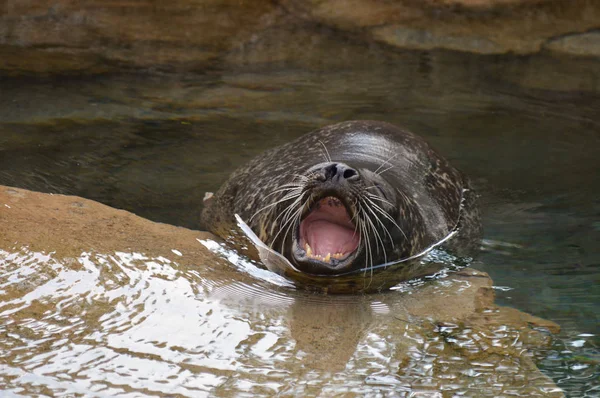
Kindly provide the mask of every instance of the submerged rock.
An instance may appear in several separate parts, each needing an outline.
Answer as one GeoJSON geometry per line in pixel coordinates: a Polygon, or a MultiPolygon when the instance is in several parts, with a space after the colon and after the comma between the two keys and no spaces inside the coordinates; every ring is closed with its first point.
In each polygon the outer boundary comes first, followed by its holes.
{"type": "Polygon", "coordinates": [[[293,288],[292,283],[258,268],[220,244],[211,234],[148,221],[133,214],[78,197],[38,193],[0,186],[0,317],[1,383],[5,391],[23,394],[122,394],[235,395],[243,392],[259,396],[281,395],[398,394],[464,394],[484,397],[506,395],[560,397],[563,393],[535,367],[534,354],[540,355],[558,326],[519,311],[495,305],[491,279],[487,274],[468,268],[445,277],[410,281],[382,294],[339,296],[318,295],[293,288]],[[206,247],[222,248],[218,257],[206,247]]]}

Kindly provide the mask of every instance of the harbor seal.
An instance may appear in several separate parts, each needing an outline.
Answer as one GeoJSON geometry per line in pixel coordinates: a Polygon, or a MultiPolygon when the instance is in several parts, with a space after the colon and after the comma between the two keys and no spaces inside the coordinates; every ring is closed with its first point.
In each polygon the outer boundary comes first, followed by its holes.
{"type": "MultiPolygon", "coordinates": [[[[479,246],[481,228],[475,195],[472,191],[467,178],[435,151],[419,136],[388,123],[376,121],[349,121],[318,129],[281,146],[268,150],[234,172],[207,204],[202,214],[202,222],[212,232],[226,239],[230,233],[234,214],[238,214],[259,238],[275,251],[281,253],[297,270],[307,275],[326,277],[352,274],[358,270],[369,271],[380,265],[414,257],[428,248],[450,237],[444,245],[452,250],[464,252],[479,246]]],[[[413,277],[419,267],[413,264],[401,279],[413,277]]]]}

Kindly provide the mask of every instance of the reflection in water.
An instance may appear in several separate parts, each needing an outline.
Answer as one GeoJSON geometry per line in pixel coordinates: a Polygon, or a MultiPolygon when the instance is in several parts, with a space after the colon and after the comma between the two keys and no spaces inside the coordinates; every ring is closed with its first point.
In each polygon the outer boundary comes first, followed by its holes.
{"type": "Polygon", "coordinates": [[[502,317],[503,310],[494,308],[478,313],[468,306],[492,305],[486,298],[474,300],[488,281],[482,274],[471,271],[417,286],[405,286],[402,293],[350,296],[326,296],[296,290],[272,278],[262,279],[260,272],[253,275],[250,283],[242,281],[240,270],[232,270],[226,277],[207,268],[171,259],[124,252],[105,254],[83,252],[78,258],[62,258],[17,247],[14,252],[0,251],[0,319],[1,383],[7,392],[33,394],[96,394],[108,396],[126,393],[236,396],[241,393],[266,396],[274,394],[334,396],[344,392],[360,394],[394,393],[405,397],[420,391],[432,394],[449,392],[491,396],[510,393],[553,396],[554,384],[535,369],[527,349],[538,350],[548,343],[548,335],[502,317]]]}
{"type": "MultiPolygon", "coordinates": [[[[571,57],[541,56],[480,56],[439,51],[389,51],[380,47],[355,45],[344,55],[348,42],[328,47],[328,63],[307,54],[297,66],[278,63],[225,69],[204,74],[72,76],[54,78],[0,78],[0,183],[40,191],[80,195],[162,222],[202,229],[198,222],[204,192],[216,190],[231,171],[265,149],[275,147],[317,127],[351,119],[376,119],[407,127],[425,137],[456,166],[472,178],[481,197],[486,243],[476,268],[488,272],[502,289],[495,289],[500,302],[555,321],[564,329],[560,338],[540,356],[542,369],[573,397],[598,394],[600,299],[599,277],[600,197],[598,60],[571,57]]],[[[49,395],[62,391],[100,391],[109,396],[118,391],[194,395],[207,390],[224,396],[243,389],[266,395],[275,391],[330,393],[334,391],[404,391],[409,380],[400,368],[444,376],[459,375],[458,386],[481,378],[435,366],[424,370],[430,351],[442,343],[435,325],[423,323],[407,337],[423,356],[408,360],[408,350],[398,339],[410,325],[397,296],[410,297],[430,282],[403,285],[383,299],[368,296],[386,305],[391,315],[376,314],[368,302],[356,306],[356,334],[339,337],[356,342],[356,349],[328,355],[332,376],[321,369],[311,373],[302,357],[318,358],[290,326],[292,315],[309,293],[293,291],[284,280],[257,274],[250,262],[245,269],[257,283],[224,277],[208,268],[184,266],[176,252],[170,263],[159,259],[122,259],[116,254],[90,254],[68,261],[17,249],[0,254],[1,386],[49,395]],[[305,374],[302,384],[290,375],[305,374]],[[222,338],[233,332],[230,345],[222,338]]],[[[344,306],[339,313],[353,313],[344,306]]]]}

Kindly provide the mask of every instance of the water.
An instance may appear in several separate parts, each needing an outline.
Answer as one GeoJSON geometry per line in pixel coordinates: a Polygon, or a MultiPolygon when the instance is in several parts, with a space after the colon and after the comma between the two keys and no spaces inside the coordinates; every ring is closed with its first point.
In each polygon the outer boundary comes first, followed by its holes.
{"type": "MultiPolygon", "coordinates": [[[[572,397],[599,395],[600,221],[600,72],[599,61],[543,55],[526,57],[470,55],[446,52],[392,52],[382,56],[379,48],[366,48],[348,65],[276,64],[218,69],[202,74],[140,74],[43,78],[22,76],[0,79],[0,183],[39,191],[80,195],[158,221],[198,229],[202,198],[205,191],[215,191],[231,171],[265,149],[287,141],[321,125],[352,119],[376,119],[402,125],[422,135],[454,164],[472,178],[481,196],[486,241],[474,267],[489,273],[495,282],[498,302],[553,321],[563,327],[558,339],[538,357],[538,366],[572,397]]],[[[9,351],[21,344],[44,348],[54,355],[27,357],[26,351],[15,361],[32,373],[4,375],[5,380],[20,376],[26,391],[92,391],[96,382],[102,384],[102,393],[165,393],[189,395],[209,390],[224,396],[243,389],[266,395],[280,390],[288,394],[318,392],[325,396],[344,391],[373,394],[390,390],[401,394],[412,367],[403,362],[404,375],[391,371],[400,368],[391,345],[404,346],[387,336],[402,333],[385,322],[376,327],[370,310],[346,310],[363,334],[339,338],[357,342],[347,354],[330,354],[338,360],[333,371],[310,370],[315,358],[295,362],[294,328],[287,325],[291,303],[271,309],[218,304],[207,297],[211,276],[160,264],[166,274],[164,282],[137,276],[136,283],[87,294],[111,305],[99,310],[103,333],[93,334],[90,322],[50,308],[86,307],[62,291],[84,285],[77,279],[62,278],[53,296],[22,313],[28,327],[2,332],[16,343],[2,348],[9,351]],[[165,315],[184,325],[185,314],[194,314],[200,336],[180,327],[164,339],[165,315]],[[110,353],[97,344],[87,345],[86,340],[109,341],[110,353]],[[127,322],[143,318],[143,332],[127,322]],[[64,368],[69,362],[82,368],[69,374],[64,368]],[[235,343],[219,345],[228,332],[235,343]],[[106,375],[89,370],[92,366],[105,369],[106,375]],[[74,356],[88,352],[89,362],[74,356]],[[69,338],[53,337],[67,329],[69,338]],[[327,373],[332,388],[322,386],[327,373]],[[182,310],[174,315],[165,311],[174,307],[182,310]],[[198,344],[201,335],[212,344],[198,344]]],[[[268,284],[261,289],[280,298],[276,302],[298,302],[294,292],[268,284]]],[[[431,329],[417,347],[423,352],[434,345],[440,335],[431,329]]],[[[142,273],[147,262],[140,261],[127,272],[142,273]]],[[[231,271],[230,295],[241,284],[231,271]]],[[[360,298],[357,305],[370,309],[373,298],[360,298]]],[[[126,270],[115,270],[115,279],[126,270]]],[[[411,331],[422,337],[423,329],[411,331]]]]}
{"type": "Polygon", "coordinates": [[[54,256],[24,249],[16,253],[0,252],[3,267],[0,347],[3,365],[0,382],[6,393],[58,395],[137,396],[152,395],[215,396],[319,396],[395,394],[403,398],[418,393],[436,397],[436,391],[490,397],[517,391],[524,396],[559,396],[551,382],[535,369],[525,349],[542,345],[530,340],[547,340],[549,335],[529,329],[526,325],[505,326],[501,311],[490,311],[473,318],[469,326],[453,323],[445,307],[452,306],[454,317],[472,311],[468,298],[487,283],[485,278],[470,277],[448,278],[427,284],[407,284],[399,294],[381,294],[361,296],[321,296],[291,289],[240,270],[234,275],[225,263],[213,268],[189,262],[189,251],[184,249],[177,262],[165,257],[151,257],[140,253],[118,252],[108,255],[83,252],[79,257],[57,261],[54,256]],[[431,309],[437,314],[435,322],[429,319],[431,309]]]}

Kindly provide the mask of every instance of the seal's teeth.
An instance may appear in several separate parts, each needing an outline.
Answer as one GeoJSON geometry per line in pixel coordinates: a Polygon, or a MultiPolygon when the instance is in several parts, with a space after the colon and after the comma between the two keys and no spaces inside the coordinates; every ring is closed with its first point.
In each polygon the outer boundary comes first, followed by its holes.
{"type": "Polygon", "coordinates": [[[326,257],[325,257],[323,261],[326,262],[330,262],[331,258],[331,253],[328,253],[326,257]]]}
{"type": "Polygon", "coordinates": [[[308,243],[305,243],[305,248],[306,254],[308,257],[312,257],[312,250],[308,243]]]}

